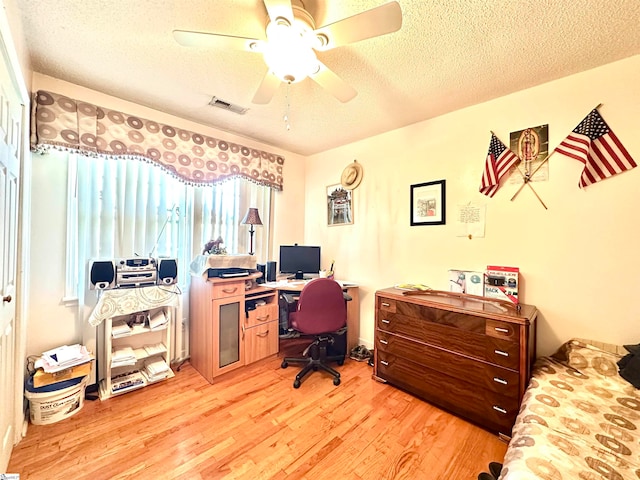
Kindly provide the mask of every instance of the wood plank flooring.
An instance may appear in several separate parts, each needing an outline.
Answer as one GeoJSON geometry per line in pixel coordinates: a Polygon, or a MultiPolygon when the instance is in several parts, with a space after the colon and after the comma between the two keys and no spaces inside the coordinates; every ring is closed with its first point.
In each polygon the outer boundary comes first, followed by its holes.
{"type": "Polygon", "coordinates": [[[372,369],[366,363],[349,360],[340,368],[343,383],[335,388],[330,377],[321,372],[311,373],[297,390],[291,386],[299,366],[280,369],[281,357],[273,356],[219,378],[212,386],[186,362],[172,379],[104,401],[87,401],[76,415],[52,425],[30,425],[26,436],[14,449],[8,468],[8,473],[19,473],[21,479],[196,479],[237,479],[374,480],[382,479],[475,480],[491,461],[501,461],[508,446],[495,435],[445,412],[398,389],[371,379],[372,369]]]}

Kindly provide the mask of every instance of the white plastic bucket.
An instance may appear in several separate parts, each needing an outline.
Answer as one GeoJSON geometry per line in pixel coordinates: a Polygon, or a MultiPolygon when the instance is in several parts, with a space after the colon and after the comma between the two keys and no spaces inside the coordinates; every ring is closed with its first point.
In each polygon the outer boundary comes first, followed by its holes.
{"type": "Polygon", "coordinates": [[[38,425],[51,424],[67,418],[80,411],[84,403],[85,389],[88,377],[85,376],[78,379],[74,379],[39,388],[34,388],[32,378],[28,379],[25,391],[25,396],[29,401],[30,419],[33,424],[38,425]]]}

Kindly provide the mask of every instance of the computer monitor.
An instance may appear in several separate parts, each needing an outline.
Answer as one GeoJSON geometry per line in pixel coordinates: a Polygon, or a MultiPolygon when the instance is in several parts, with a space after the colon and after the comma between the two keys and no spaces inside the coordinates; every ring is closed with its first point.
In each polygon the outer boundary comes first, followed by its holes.
{"type": "Polygon", "coordinates": [[[318,274],[320,269],[320,259],[321,251],[319,246],[303,246],[297,245],[280,245],[279,270],[283,274],[296,274],[288,278],[293,278],[301,280],[305,279],[304,274],[318,274]]]}

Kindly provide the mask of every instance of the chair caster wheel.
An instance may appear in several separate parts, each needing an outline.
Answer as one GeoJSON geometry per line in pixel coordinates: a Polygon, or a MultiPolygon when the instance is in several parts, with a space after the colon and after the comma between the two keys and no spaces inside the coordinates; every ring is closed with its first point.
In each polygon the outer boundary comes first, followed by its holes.
{"type": "Polygon", "coordinates": [[[299,380],[295,380],[293,384],[293,387],[297,389],[298,388],[300,387],[301,383],[299,380]]]}
{"type": "Polygon", "coordinates": [[[284,369],[288,367],[288,362],[287,362],[283,360],[281,364],[281,368],[284,369]]]}
{"type": "Polygon", "coordinates": [[[338,366],[343,366],[344,364],[344,359],[340,360],[337,361],[338,366]]]}
{"type": "Polygon", "coordinates": [[[318,371],[318,367],[317,366],[313,366],[313,371],[316,372],[318,371]]]}
{"type": "Polygon", "coordinates": [[[333,384],[336,386],[340,385],[341,382],[340,378],[334,378],[333,380],[333,384]]]}

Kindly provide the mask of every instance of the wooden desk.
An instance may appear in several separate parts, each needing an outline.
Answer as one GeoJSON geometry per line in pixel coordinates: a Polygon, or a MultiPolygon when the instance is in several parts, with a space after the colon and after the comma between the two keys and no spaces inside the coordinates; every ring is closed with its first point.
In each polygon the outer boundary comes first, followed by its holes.
{"type": "MultiPolygon", "coordinates": [[[[359,343],[360,317],[359,287],[351,283],[337,281],[343,286],[343,290],[353,299],[347,302],[347,334],[346,351],[347,355],[359,343]]],[[[291,293],[299,293],[308,281],[293,280],[287,282],[279,281],[266,284],[266,288],[272,285],[280,292],[291,293]]]]}
{"type": "Polygon", "coordinates": [[[212,384],[215,377],[249,364],[278,352],[278,291],[272,288],[256,287],[254,280],[262,274],[253,274],[246,277],[222,278],[204,278],[192,275],[190,291],[190,364],[212,384]],[[247,303],[260,301],[259,305],[250,310],[244,308],[247,303]]]}

